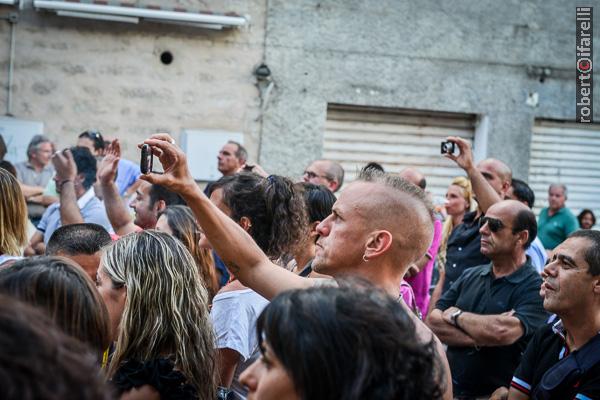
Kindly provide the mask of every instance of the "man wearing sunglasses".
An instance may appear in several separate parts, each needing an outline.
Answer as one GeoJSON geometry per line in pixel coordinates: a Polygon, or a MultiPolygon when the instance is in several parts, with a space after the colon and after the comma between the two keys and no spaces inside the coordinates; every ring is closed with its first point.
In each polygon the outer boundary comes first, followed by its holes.
{"type": "Polygon", "coordinates": [[[339,163],[328,160],[315,160],[306,168],[303,174],[303,181],[325,186],[334,193],[338,191],[343,184],[344,174],[344,169],[339,163]]]}
{"type": "Polygon", "coordinates": [[[525,400],[530,399],[577,399],[581,400],[600,399],[600,232],[591,230],[578,230],[555,249],[542,274],[544,279],[540,292],[545,309],[556,314],[560,319],[553,323],[544,326],[536,332],[523,355],[521,363],[514,374],[509,390],[500,387],[494,394],[493,399],[525,400]]]}
{"type": "Polygon", "coordinates": [[[453,377],[454,397],[461,399],[472,399],[487,398],[498,386],[507,385],[527,343],[537,328],[548,318],[538,293],[542,281],[525,252],[537,234],[537,226],[534,214],[526,205],[513,200],[505,200],[492,205],[479,221],[481,238],[480,251],[490,259],[490,263],[466,270],[437,303],[427,322],[440,339],[448,345],[447,353],[453,377]]]}

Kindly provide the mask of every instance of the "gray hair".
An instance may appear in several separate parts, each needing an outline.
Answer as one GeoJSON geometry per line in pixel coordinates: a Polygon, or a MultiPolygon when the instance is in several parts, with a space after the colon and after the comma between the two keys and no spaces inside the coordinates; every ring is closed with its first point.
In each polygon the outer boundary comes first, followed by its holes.
{"type": "Polygon", "coordinates": [[[33,152],[37,151],[42,143],[52,143],[50,139],[47,137],[43,135],[35,135],[31,140],[27,148],[27,157],[30,158],[33,152]]]}
{"type": "Polygon", "coordinates": [[[553,188],[561,188],[566,199],[568,195],[568,191],[566,185],[561,183],[554,183],[550,185],[548,190],[550,190],[553,188]]]}

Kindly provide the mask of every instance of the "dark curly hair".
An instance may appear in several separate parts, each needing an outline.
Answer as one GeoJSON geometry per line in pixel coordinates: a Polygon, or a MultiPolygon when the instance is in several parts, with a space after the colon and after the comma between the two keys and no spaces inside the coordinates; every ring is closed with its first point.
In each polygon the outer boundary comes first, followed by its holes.
{"type": "Polygon", "coordinates": [[[293,182],[287,178],[274,175],[264,178],[253,173],[243,172],[235,175],[222,177],[211,186],[211,193],[218,189],[223,189],[223,200],[225,204],[231,211],[231,218],[236,221],[240,221],[243,216],[247,218],[252,222],[248,232],[267,256],[273,259],[286,254],[291,254],[306,235],[307,217],[302,193],[294,187],[293,182]]]}
{"type": "Polygon", "coordinates": [[[340,282],[340,287],[320,287],[284,292],[272,300],[259,317],[257,324],[257,333],[263,353],[266,341],[291,377],[296,391],[301,399],[343,400],[393,399],[420,400],[441,399],[442,393],[440,372],[442,368],[438,363],[433,343],[421,344],[416,334],[414,324],[405,310],[390,296],[365,281],[355,279],[340,282]]]}

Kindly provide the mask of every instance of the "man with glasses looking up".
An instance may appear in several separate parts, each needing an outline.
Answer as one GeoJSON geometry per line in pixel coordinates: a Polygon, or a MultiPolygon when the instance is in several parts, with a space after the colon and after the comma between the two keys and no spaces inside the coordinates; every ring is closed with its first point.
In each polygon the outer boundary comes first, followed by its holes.
{"type": "Polygon", "coordinates": [[[339,163],[328,160],[315,160],[306,168],[303,174],[303,181],[325,186],[334,193],[338,191],[343,184],[344,174],[344,169],[339,163]]]}
{"type": "Polygon", "coordinates": [[[507,386],[529,340],[538,327],[548,319],[538,292],[542,281],[525,252],[537,234],[537,226],[534,213],[519,201],[505,200],[492,205],[480,220],[480,250],[491,262],[465,271],[437,303],[427,320],[428,324],[441,341],[448,345],[447,354],[453,378],[454,397],[460,399],[488,399],[490,394],[499,386],[507,386]]]}

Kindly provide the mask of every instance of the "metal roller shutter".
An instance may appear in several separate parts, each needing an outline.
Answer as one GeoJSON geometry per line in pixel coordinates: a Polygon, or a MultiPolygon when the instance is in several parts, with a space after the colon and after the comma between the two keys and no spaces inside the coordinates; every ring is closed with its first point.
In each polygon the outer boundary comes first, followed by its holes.
{"type": "Polygon", "coordinates": [[[584,124],[554,121],[539,120],[535,123],[532,136],[529,183],[536,195],[536,203],[534,209],[538,215],[542,207],[547,207],[547,191],[550,183],[562,183],[566,185],[568,190],[567,206],[577,215],[583,208],[592,209],[597,218],[600,214],[600,124],[584,124]]]}
{"type": "Polygon", "coordinates": [[[466,174],[452,162],[440,155],[440,144],[448,136],[459,136],[473,142],[476,116],[467,114],[438,113],[409,110],[392,110],[350,106],[330,105],[328,109],[324,138],[323,158],[340,162],[346,172],[345,182],[350,182],[355,179],[357,173],[366,163],[374,161],[380,163],[387,172],[398,172],[409,166],[418,168],[427,177],[427,189],[435,197],[444,196],[452,178],[466,174]]]}

